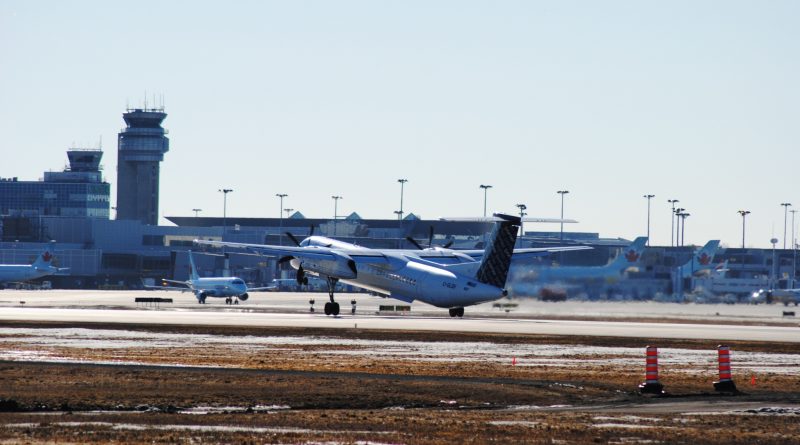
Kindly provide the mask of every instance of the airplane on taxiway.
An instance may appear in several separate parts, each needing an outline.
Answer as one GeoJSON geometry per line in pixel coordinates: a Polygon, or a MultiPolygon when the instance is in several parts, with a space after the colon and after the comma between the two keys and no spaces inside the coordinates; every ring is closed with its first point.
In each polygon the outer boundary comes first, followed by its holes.
{"type": "Polygon", "coordinates": [[[248,291],[258,291],[271,290],[272,287],[249,288],[241,278],[235,277],[199,277],[193,258],[192,252],[188,250],[188,256],[190,264],[190,279],[186,281],[181,281],[162,279],[164,283],[176,284],[184,287],[156,286],[148,286],[148,289],[190,291],[194,294],[200,304],[205,304],[207,298],[225,298],[226,304],[238,304],[239,300],[244,301],[248,300],[249,296],[248,291]]]}
{"type": "Polygon", "coordinates": [[[60,268],[52,266],[52,261],[54,257],[52,245],[38,255],[35,261],[31,264],[0,264],[0,283],[13,282],[23,282],[69,270],[69,268],[60,268]]]}
{"type": "Polygon", "coordinates": [[[465,307],[501,298],[507,294],[505,287],[512,255],[517,253],[540,254],[562,251],[589,249],[585,246],[577,246],[523,249],[513,249],[522,220],[518,217],[496,213],[491,220],[496,223],[484,250],[456,250],[440,247],[417,250],[389,249],[371,249],[321,236],[310,236],[300,242],[291,234],[286,233],[298,245],[294,247],[197,240],[194,244],[245,249],[252,252],[279,257],[279,263],[288,261],[297,272],[297,283],[307,283],[306,273],[326,279],[330,302],[325,303],[325,315],[339,315],[340,308],[334,297],[334,287],[338,281],[406,302],[417,300],[442,308],[448,308],[451,317],[463,316],[465,307]]]}

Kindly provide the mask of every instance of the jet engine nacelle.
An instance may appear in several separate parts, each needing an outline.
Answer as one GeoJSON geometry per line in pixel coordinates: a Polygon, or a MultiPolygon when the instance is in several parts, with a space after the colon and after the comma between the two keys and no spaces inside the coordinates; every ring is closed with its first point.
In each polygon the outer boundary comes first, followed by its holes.
{"type": "Polygon", "coordinates": [[[242,301],[247,301],[249,297],[250,296],[246,293],[243,294],[238,296],[238,299],[242,301]]]}
{"type": "Polygon", "coordinates": [[[333,251],[328,254],[333,255],[334,259],[303,259],[293,258],[290,262],[291,266],[299,271],[301,269],[305,272],[309,272],[315,275],[326,276],[342,279],[355,279],[357,276],[357,271],[355,261],[349,256],[343,253],[333,251]]]}

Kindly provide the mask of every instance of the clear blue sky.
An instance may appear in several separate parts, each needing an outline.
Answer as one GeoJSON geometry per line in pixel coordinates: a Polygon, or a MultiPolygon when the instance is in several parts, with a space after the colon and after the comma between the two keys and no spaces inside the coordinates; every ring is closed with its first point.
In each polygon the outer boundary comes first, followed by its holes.
{"type": "Polygon", "coordinates": [[[192,215],[191,208],[204,208],[203,215],[222,216],[222,187],[236,189],[228,198],[229,216],[278,216],[278,193],[289,193],[285,205],[312,217],[333,216],[332,195],[342,195],[340,215],[355,211],[367,218],[391,218],[399,206],[399,178],[406,178],[405,210],[427,217],[481,215],[483,203],[482,183],[495,186],[489,192],[489,211],[514,212],[516,203],[526,203],[532,216],[559,216],[558,189],[568,189],[565,215],[581,221],[573,229],[629,238],[646,233],[646,194],[653,194],[651,231],[654,244],[669,244],[669,198],[677,198],[691,214],[686,223],[686,242],[700,244],[713,237],[733,246],[741,244],[741,209],[748,209],[747,245],[768,246],[773,235],[783,239],[783,201],[800,206],[797,178],[800,92],[800,1],[595,1],[507,2],[431,1],[137,2],[0,0],[0,176],[36,179],[46,170],[63,169],[69,145],[94,146],[103,138],[105,172],[115,201],[116,140],[125,106],[142,106],[145,94],[164,95],[172,147],[161,167],[161,215],[192,215]]]}

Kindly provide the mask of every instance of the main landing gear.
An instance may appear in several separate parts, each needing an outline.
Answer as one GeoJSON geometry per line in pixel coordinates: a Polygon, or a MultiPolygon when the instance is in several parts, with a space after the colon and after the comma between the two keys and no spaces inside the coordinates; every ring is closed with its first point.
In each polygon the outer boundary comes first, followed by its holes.
{"type": "Polygon", "coordinates": [[[226,305],[238,305],[239,303],[239,299],[235,297],[227,297],[225,301],[226,305]]]}
{"type": "Polygon", "coordinates": [[[324,310],[325,315],[329,315],[338,316],[340,312],[340,308],[339,303],[334,301],[334,289],[338,279],[330,277],[326,277],[326,281],[328,289],[328,293],[330,301],[325,303],[324,310]]]}
{"type": "Polygon", "coordinates": [[[451,317],[463,317],[464,313],[464,308],[462,307],[457,307],[455,308],[451,308],[449,309],[449,313],[451,317]]]}

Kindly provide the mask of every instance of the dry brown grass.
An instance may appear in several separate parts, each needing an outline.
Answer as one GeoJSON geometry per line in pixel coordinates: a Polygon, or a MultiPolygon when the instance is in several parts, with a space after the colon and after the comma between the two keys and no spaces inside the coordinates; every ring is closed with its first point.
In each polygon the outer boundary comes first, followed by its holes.
{"type": "MultiPolygon", "coordinates": [[[[741,413],[710,415],[685,414],[714,404],[718,411],[742,410],[742,406],[800,405],[800,382],[797,376],[775,375],[759,378],[756,387],[748,386],[749,376],[733,374],[744,394],[730,397],[713,393],[713,376],[682,372],[662,372],[662,380],[672,397],[654,399],[639,395],[636,387],[643,379],[643,363],[615,366],[588,363],[579,369],[552,366],[516,366],[498,362],[457,363],[403,360],[372,356],[337,356],[334,361],[322,348],[304,346],[300,354],[289,350],[270,351],[269,357],[224,347],[201,348],[77,349],[59,351],[75,359],[96,360],[112,359],[141,361],[152,366],[59,364],[0,362],[0,399],[13,400],[18,408],[0,415],[0,443],[255,443],[358,442],[428,444],[476,443],[552,443],[559,440],[576,443],[800,443],[800,414],[764,415],[741,413]],[[194,415],[179,413],[180,409],[202,406],[247,408],[261,405],[290,406],[289,410],[194,415]],[[239,429],[201,430],[199,426],[234,427],[239,429]],[[187,365],[192,367],[158,366],[165,363],[187,365]],[[157,408],[159,412],[139,412],[147,408],[157,408]]],[[[602,346],[629,346],[653,341],[628,339],[458,334],[401,333],[368,331],[312,331],[301,329],[272,329],[149,327],[158,331],[228,335],[318,335],[387,340],[424,341],[491,341],[500,343],[583,344],[602,346]]],[[[797,345],[743,342],[734,346],[738,351],[797,353],[797,345]]],[[[709,349],[709,342],[675,341],[659,342],[662,347],[709,349]]]]}

